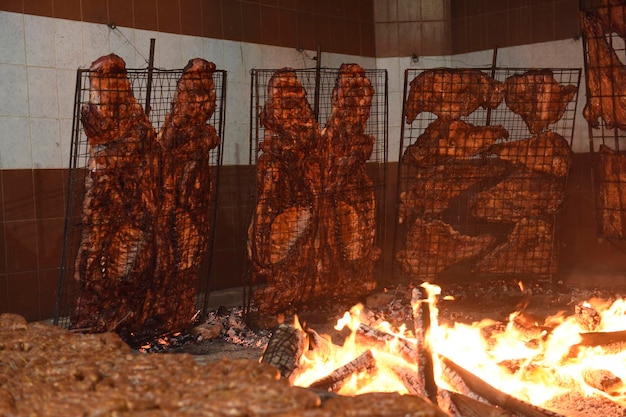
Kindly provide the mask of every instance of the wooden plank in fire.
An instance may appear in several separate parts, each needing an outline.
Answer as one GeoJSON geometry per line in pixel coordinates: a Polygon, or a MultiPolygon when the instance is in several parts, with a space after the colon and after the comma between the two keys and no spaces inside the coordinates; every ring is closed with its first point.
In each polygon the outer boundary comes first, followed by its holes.
{"type": "Polygon", "coordinates": [[[430,331],[430,307],[427,299],[424,298],[422,292],[419,288],[412,288],[411,305],[413,309],[413,314],[416,342],[416,351],[417,375],[426,397],[430,399],[435,404],[437,404],[437,394],[438,388],[434,376],[434,367],[431,347],[428,341],[428,335],[430,331]]]}
{"type": "Polygon", "coordinates": [[[362,323],[361,322],[356,330],[355,336],[356,342],[364,342],[382,351],[384,347],[395,340],[397,345],[395,347],[403,359],[409,363],[416,363],[417,357],[417,352],[415,343],[403,337],[394,335],[389,333],[372,327],[362,323]]]}
{"type": "Polygon", "coordinates": [[[309,388],[322,390],[326,390],[332,392],[337,392],[347,381],[352,375],[365,371],[369,373],[374,373],[376,369],[376,361],[370,349],[365,351],[365,352],[346,364],[336,369],[328,375],[312,383],[309,388]]]}
{"type": "Polygon", "coordinates": [[[444,356],[440,357],[445,366],[449,367],[463,379],[469,389],[484,398],[490,403],[526,417],[566,417],[562,415],[542,408],[513,397],[497,389],[469,371],[460,366],[444,356]]]}

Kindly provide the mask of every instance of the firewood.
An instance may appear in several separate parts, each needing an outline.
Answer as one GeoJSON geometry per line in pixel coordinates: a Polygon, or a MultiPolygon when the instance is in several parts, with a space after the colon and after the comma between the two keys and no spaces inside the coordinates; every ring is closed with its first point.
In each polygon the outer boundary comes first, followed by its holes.
{"type": "Polygon", "coordinates": [[[261,362],[273,365],[280,371],[281,377],[290,380],[295,376],[294,372],[297,368],[300,359],[307,345],[307,338],[305,332],[295,326],[282,323],[275,328],[262,357],[261,362]]]}
{"type": "Polygon", "coordinates": [[[338,391],[349,378],[351,375],[364,371],[372,374],[376,368],[376,361],[371,351],[367,349],[365,352],[346,364],[336,369],[330,374],[312,383],[308,388],[320,389],[324,389],[328,391],[334,392],[338,391]]]}
{"type": "Polygon", "coordinates": [[[412,372],[409,368],[400,366],[392,366],[391,369],[394,374],[401,380],[408,393],[412,395],[418,395],[426,398],[426,394],[420,382],[416,373],[412,372]]]}
{"type": "Polygon", "coordinates": [[[584,328],[585,330],[590,332],[595,331],[600,324],[601,320],[601,317],[597,310],[582,303],[575,306],[575,317],[577,324],[584,328]]]}
{"type": "Polygon", "coordinates": [[[389,343],[397,339],[396,351],[400,353],[401,357],[406,361],[410,363],[415,363],[417,359],[417,352],[415,343],[412,342],[407,339],[371,327],[365,324],[360,323],[356,331],[355,338],[357,342],[363,342],[377,348],[384,348],[389,343]]]}
{"type": "Polygon", "coordinates": [[[446,357],[440,356],[445,365],[449,367],[460,376],[470,389],[483,397],[493,405],[501,407],[514,413],[520,414],[525,417],[565,417],[563,415],[550,411],[513,397],[497,389],[469,371],[458,365],[446,357]]]}
{"type": "Polygon", "coordinates": [[[431,347],[428,341],[428,335],[430,331],[430,312],[428,300],[422,298],[422,292],[417,287],[412,290],[411,304],[413,307],[413,314],[415,331],[417,355],[417,371],[420,382],[424,388],[426,395],[433,403],[437,404],[437,386],[434,376],[433,360],[431,347]]]}
{"type": "Polygon", "coordinates": [[[608,370],[601,370],[587,370],[583,371],[582,376],[586,384],[596,389],[609,394],[621,391],[624,382],[617,376],[608,370]]]}
{"type": "Polygon", "coordinates": [[[450,398],[459,415],[465,417],[513,417],[514,414],[505,409],[482,402],[470,397],[451,391],[445,391],[450,398]]]}
{"type": "Polygon", "coordinates": [[[580,342],[571,346],[568,355],[569,358],[577,356],[582,347],[596,347],[600,346],[607,350],[618,352],[622,350],[626,344],[626,331],[616,331],[614,332],[589,332],[580,334],[581,338],[580,342]]]}

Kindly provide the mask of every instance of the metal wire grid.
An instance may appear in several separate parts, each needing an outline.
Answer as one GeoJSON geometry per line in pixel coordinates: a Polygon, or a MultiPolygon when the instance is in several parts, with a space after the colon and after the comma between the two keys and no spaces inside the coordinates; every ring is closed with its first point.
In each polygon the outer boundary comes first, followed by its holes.
{"type": "MultiPolygon", "coordinates": [[[[72,320],[84,290],[84,282],[79,282],[78,263],[77,259],[84,235],[84,206],[91,172],[99,171],[99,177],[121,175],[116,170],[138,168],[138,163],[151,152],[148,145],[140,142],[145,136],[134,131],[119,143],[126,143],[115,149],[117,145],[110,146],[106,156],[100,159],[100,166],[94,166],[94,159],[90,158],[91,146],[84,130],[81,112],[90,101],[90,70],[80,68],[77,72],[67,195],[64,240],[54,320],[55,324],[67,328],[76,327],[72,320]],[[115,160],[125,160],[126,167],[115,166],[115,160]],[[111,162],[111,166],[106,166],[106,162],[111,162]]],[[[222,159],[226,88],[226,71],[214,70],[213,77],[215,92],[215,111],[206,124],[213,126],[220,140],[219,144],[210,150],[207,170],[202,175],[210,181],[211,194],[206,196],[210,212],[207,216],[195,213],[193,207],[180,207],[180,210],[187,210],[191,218],[179,219],[178,227],[192,235],[196,225],[191,226],[192,219],[203,218],[211,224],[203,229],[209,231],[208,236],[195,238],[208,239],[208,253],[204,255],[203,267],[190,278],[196,295],[192,302],[197,310],[206,311],[208,301],[208,287],[217,203],[217,188],[222,159]]],[[[155,130],[155,134],[159,133],[171,108],[178,81],[184,70],[142,69],[127,69],[127,76],[134,95],[155,130]]],[[[145,213],[131,214],[131,221],[143,231],[134,230],[128,233],[145,233],[143,249],[155,246],[158,235],[152,223],[160,220],[147,218],[145,213]]],[[[123,238],[120,247],[110,247],[109,256],[123,269],[130,270],[142,248],[124,246],[123,238]],[[125,261],[130,263],[126,266],[122,265],[125,261]]],[[[107,207],[100,207],[104,212],[102,223],[87,225],[87,227],[99,228],[105,236],[117,229],[124,220],[106,215],[107,207]]],[[[120,334],[130,343],[145,341],[159,331],[159,325],[152,328],[134,329],[132,334],[120,334]]],[[[140,308],[146,297],[145,293],[154,289],[134,288],[135,299],[129,294],[127,298],[119,302],[140,308]]],[[[152,186],[159,187],[160,174],[155,172],[145,173],[135,170],[137,184],[151,176],[152,186]]],[[[153,260],[150,267],[141,271],[143,281],[150,282],[157,274],[153,260]]],[[[125,298],[124,283],[111,282],[110,287],[99,288],[103,291],[118,291],[121,297],[125,298]]],[[[166,304],[170,307],[182,304],[180,300],[161,300],[159,304],[166,304]]],[[[178,254],[182,257],[193,256],[194,248],[189,247],[178,254]]],[[[138,315],[151,315],[151,311],[138,311],[138,315]]],[[[111,195],[111,204],[115,204],[116,197],[130,197],[111,195]]],[[[136,208],[138,212],[145,208],[141,203],[136,208]]],[[[125,190],[133,189],[134,185],[127,184],[125,190]]],[[[133,204],[129,200],[122,204],[133,204]]],[[[116,90],[110,94],[119,94],[116,90]]],[[[111,126],[114,130],[120,126],[111,126]]]]}
{"type": "MultiPolygon", "coordinates": [[[[494,109],[479,108],[452,122],[452,129],[432,112],[423,111],[410,123],[405,123],[410,82],[425,70],[407,69],[405,73],[405,85],[399,161],[396,223],[394,234],[394,261],[392,271],[394,277],[404,279],[455,279],[469,276],[519,276],[549,278],[556,273],[558,254],[556,219],[565,188],[566,176],[557,176],[547,173],[554,161],[545,143],[536,143],[538,157],[533,160],[536,170],[530,170],[522,164],[507,163],[492,155],[480,154],[471,148],[463,149],[472,140],[425,140],[424,136],[449,138],[472,125],[481,129],[478,138],[495,135],[494,145],[515,143],[534,137],[525,119],[511,110],[504,99],[494,109]],[[523,220],[520,210],[529,215],[532,221],[523,220]],[[421,135],[420,146],[415,145],[421,135]]],[[[547,130],[560,134],[570,147],[573,138],[577,99],[574,93],[558,120],[546,126],[547,130]]],[[[581,69],[549,69],[560,86],[579,86],[581,69]]],[[[527,73],[527,68],[482,68],[482,73],[504,83],[509,77],[527,73]]],[[[517,160],[529,149],[510,148],[507,159],[517,160]]]]}
{"type": "MultiPolygon", "coordinates": [[[[374,88],[374,93],[364,134],[374,136],[373,148],[365,166],[366,178],[355,182],[354,178],[335,177],[334,185],[328,179],[334,175],[331,171],[332,163],[318,160],[321,166],[327,167],[330,171],[323,171],[318,174],[326,179],[321,181],[326,184],[319,191],[311,193],[311,188],[304,191],[300,182],[307,179],[300,177],[281,179],[279,186],[285,190],[292,188],[282,196],[292,200],[284,204],[302,207],[311,207],[312,200],[331,201],[335,206],[338,200],[351,199],[352,208],[342,204],[331,209],[342,217],[343,229],[330,231],[341,238],[343,244],[341,248],[334,248],[343,252],[341,256],[345,259],[354,259],[367,243],[360,241],[369,239],[354,231],[364,227],[374,228],[374,246],[382,248],[386,239],[385,224],[381,219],[385,219],[385,200],[388,151],[387,84],[388,80],[386,70],[365,70],[365,76],[374,88]],[[353,210],[367,210],[375,224],[357,224],[359,221],[353,210]],[[372,196],[376,207],[369,206],[368,200],[372,196]],[[292,184],[283,184],[282,180],[292,184]]],[[[324,129],[332,112],[332,93],[340,69],[325,68],[294,69],[297,78],[306,91],[308,101],[320,130],[324,129]]],[[[257,166],[257,170],[268,168],[262,161],[265,153],[260,146],[271,134],[261,123],[261,114],[269,98],[268,85],[277,69],[253,69],[251,73],[251,97],[250,164],[257,166]]],[[[285,232],[284,240],[297,239],[289,234],[293,231],[303,231],[310,220],[308,212],[295,209],[286,221],[300,224],[283,225],[285,232]]],[[[247,285],[245,298],[249,310],[253,291],[256,286],[264,284],[265,278],[254,273],[249,257],[246,258],[248,272],[246,279],[247,285]]],[[[264,204],[257,185],[250,190],[250,212],[252,218],[255,207],[264,204]]],[[[301,279],[295,278],[294,285],[306,287],[311,275],[320,275],[315,271],[301,271],[301,279]]],[[[375,270],[373,274],[381,274],[384,268],[382,255],[374,266],[375,270]]],[[[313,150],[310,155],[311,161],[323,154],[322,150],[313,150]]],[[[369,277],[368,271],[363,270],[365,282],[369,277]]],[[[279,221],[274,221],[272,227],[277,228],[279,221]]],[[[257,225],[252,227],[270,227],[270,225],[257,225]]],[[[299,300],[293,300],[293,304],[297,305],[299,300]]],[[[355,287],[355,293],[360,290],[355,287]]]]}
{"type": "Polygon", "coordinates": [[[610,27],[607,22],[598,17],[602,14],[614,14],[618,21],[624,22],[626,17],[626,5],[611,1],[580,1],[585,78],[589,81],[586,84],[587,106],[599,109],[599,114],[591,110],[593,122],[588,122],[589,147],[592,157],[592,168],[591,175],[594,197],[596,232],[599,237],[622,240],[626,238],[626,108],[622,104],[626,99],[626,91],[622,88],[626,77],[626,44],[624,27],[610,27]],[[603,28],[601,33],[585,29],[584,19],[589,18],[592,27],[595,22],[603,28]],[[589,82],[596,76],[597,83],[589,82]]]}

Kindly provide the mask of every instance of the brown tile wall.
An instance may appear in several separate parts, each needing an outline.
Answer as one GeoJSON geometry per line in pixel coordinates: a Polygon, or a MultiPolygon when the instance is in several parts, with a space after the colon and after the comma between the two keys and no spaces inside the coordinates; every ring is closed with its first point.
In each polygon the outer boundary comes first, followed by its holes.
{"type": "MultiPolygon", "coordinates": [[[[62,253],[66,170],[12,170],[0,172],[0,194],[3,198],[0,208],[0,312],[16,312],[32,320],[49,318],[53,316],[62,253]]],[[[559,277],[565,281],[582,280],[588,285],[592,285],[594,275],[618,276],[626,270],[626,243],[598,239],[596,234],[590,173],[592,161],[590,154],[575,154],[573,166],[568,182],[567,199],[559,220],[560,256],[559,277]]],[[[220,174],[218,207],[213,258],[208,282],[210,291],[245,285],[247,228],[251,212],[251,188],[255,182],[254,166],[223,166],[220,174]]],[[[380,277],[381,286],[393,278],[389,275],[393,250],[393,233],[395,221],[395,197],[398,163],[388,163],[387,203],[385,224],[387,240],[383,255],[385,260],[385,275],[380,277]]]]}
{"type": "Polygon", "coordinates": [[[450,26],[450,3],[455,3],[456,0],[443,0],[439,1],[425,0],[374,0],[374,7],[376,34],[375,40],[377,57],[420,56],[438,56],[450,54],[451,37],[455,29],[450,26]]]}
{"type": "Polygon", "coordinates": [[[323,52],[339,53],[373,57],[375,53],[373,0],[155,0],[3,0],[0,4],[0,10],[96,23],[112,23],[121,26],[172,33],[314,50],[319,46],[323,52]]]}
{"type": "Polygon", "coordinates": [[[578,0],[374,0],[377,57],[418,56],[437,56],[492,49],[496,47],[504,47],[579,37],[579,31],[577,15],[578,7],[578,0]]]}
{"type": "Polygon", "coordinates": [[[65,169],[43,169],[35,170],[0,170],[0,269],[0,312],[8,311],[21,313],[30,320],[47,318],[53,315],[62,249],[65,211],[65,169]]]}
{"type": "Polygon", "coordinates": [[[450,7],[451,37],[451,53],[456,54],[512,46],[573,38],[577,38],[580,34],[577,16],[579,0],[453,0],[450,7]]]}

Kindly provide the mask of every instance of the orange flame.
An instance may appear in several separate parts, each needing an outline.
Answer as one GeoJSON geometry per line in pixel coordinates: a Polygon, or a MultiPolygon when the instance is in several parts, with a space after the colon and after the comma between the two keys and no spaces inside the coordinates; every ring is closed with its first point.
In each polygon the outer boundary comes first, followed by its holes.
{"type": "MultiPolygon", "coordinates": [[[[443,377],[443,365],[437,358],[446,357],[498,389],[512,396],[539,406],[562,394],[575,390],[583,395],[603,395],[626,407],[626,388],[621,381],[626,381],[626,350],[586,345],[581,342],[584,334],[591,332],[580,325],[574,316],[566,317],[559,315],[546,318],[545,323],[535,323],[531,339],[514,324],[520,312],[512,313],[505,329],[493,331],[494,321],[485,320],[468,325],[457,323],[451,326],[439,324],[436,301],[440,293],[440,287],[424,283],[430,308],[431,320],[428,342],[432,346],[436,381],[439,387],[453,390],[443,377]],[[611,386],[604,390],[591,386],[584,376],[597,372],[609,372],[613,377],[611,386]]],[[[356,339],[357,330],[364,321],[363,305],[356,305],[337,322],[336,329],[350,328],[351,333],[341,346],[331,344],[329,336],[325,336],[330,349],[310,350],[303,355],[294,385],[306,387],[368,350],[372,352],[376,362],[376,372],[355,374],[341,388],[339,394],[353,395],[369,392],[391,392],[408,393],[407,388],[397,370],[404,369],[407,374],[416,373],[416,363],[405,360],[400,353],[399,343],[416,343],[415,335],[405,328],[394,329],[389,322],[377,323],[376,329],[395,336],[382,347],[356,339]]],[[[612,303],[589,299],[585,308],[592,308],[601,315],[592,333],[626,331],[626,301],[620,299],[612,303]]]]}

